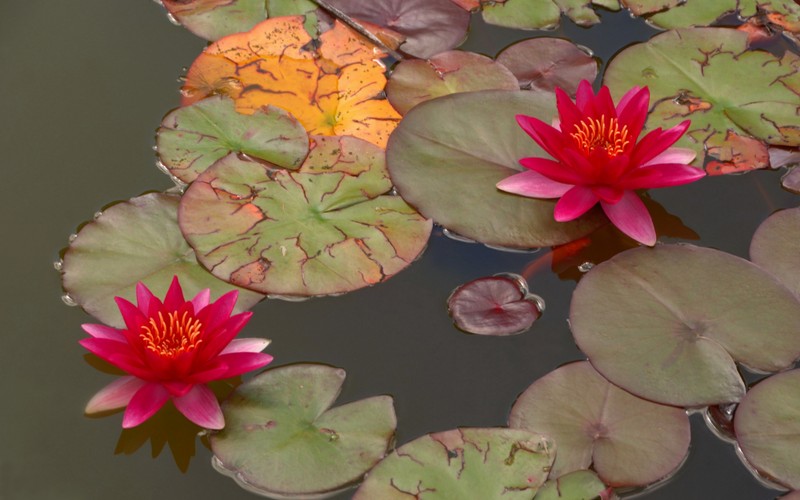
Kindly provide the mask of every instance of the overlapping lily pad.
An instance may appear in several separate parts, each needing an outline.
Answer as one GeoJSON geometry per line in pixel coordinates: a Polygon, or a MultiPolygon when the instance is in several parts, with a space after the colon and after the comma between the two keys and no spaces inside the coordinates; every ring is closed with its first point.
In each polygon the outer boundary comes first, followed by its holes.
{"type": "Polygon", "coordinates": [[[483,55],[464,51],[448,51],[436,55],[427,60],[406,60],[397,65],[390,78],[386,88],[388,100],[401,114],[405,114],[413,107],[422,102],[453,93],[495,89],[518,90],[520,85],[516,77],[504,66],[483,55]]]}
{"type": "Polygon", "coordinates": [[[434,55],[454,48],[461,44],[466,37],[470,19],[469,13],[460,8],[450,0],[327,0],[332,5],[340,9],[352,17],[391,29],[405,36],[405,42],[399,47],[403,52],[421,58],[428,58],[434,55]]]}
{"type": "Polygon", "coordinates": [[[181,229],[203,265],[221,279],[264,293],[303,296],[342,293],[380,282],[392,276],[413,262],[425,247],[431,230],[431,222],[421,216],[398,196],[385,195],[391,188],[381,149],[364,141],[349,137],[330,138],[317,136],[307,159],[298,172],[276,170],[264,164],[242,160],[233,155],[222,159],[201,175],[185,192],[180,210],[181,229]]]}
{"type": "Polygon", "coordinates": [[[466,332],[480,335],[505,336],[518,334],[528,330],[541,315],[543,303],[539,297],[529,294],[526,281],[519,275],[498,275],[474,280],[459,287],[448,297],[448,310],[458,328],[466,332]]]}
{"type": "Polygon", "coordinates": [[[387,159],[392,179],[403,197],[423,214],[458,234],[483,243],[508,247],[527,248],[557,245],[586,235],[601,224],[602,218],[595,212],[575,222],[559,224],[553,217],[554,201],[527,198],[498,191],[495,186],[498,181],[522,170],[518,163],[519,158],[546,155],[517,125],[514,116],[520,113],[536,116],[548,122],[555,116],[555,97],[549,93],[529,91],[500,91],[494,90],[449,95],[419,105],[408,113],[393,135],[387,149],[387,159]]]}
{"type": "Polygon", "coordinates": [[[231,476],[246,489],[277,498],[311,498],[334,492],[360,480],[363,475],[384,457],[395,431],[396,421],[392,398],[388,396],[378,396],[331,408],[339,394],[345,377],[345,370],[323,365],[297,364],[267,370],[239,387],[222,406],[226,422],[225,430],[210,436],[215,468],[231,476]]]}
{"type": "Polygon", "coordinates": [[[671,474],[683,461],[688,452],[690,429],[688,417],[683,409],[653,403],[639,398],[609,383],[587,362],[576,362],[563,366],[534,382],[515,402],[509,418],[509,427],[540,431],[553,439],[558,444],[558,451],[551,475],[556,478],[568,473],[593,467],[604,483],[613,486],[641,486],[654,482],[671,474]]]}
{"type": "Polygon", "coordinates": [[[571,95],[575,94],[578,84],[583,80],[594,81],[597,75],[597,61],[588,53],[568,40],[546,37],[540,37],[520,41],[508,47],[498,54],[496,61],[507,67],[518,78],[521,88],[553,91],[558,86],[571,95]]]}
{"type": "Polygon", "coordinates": [[[701,162],[708,151],[707,171],[711,174],[737,172],[770,166],[767,145],[797,146],[800,142],[800,127],[797,120],[800,104],[800,57],[788,50],[781,59],[765,51],[747,50],[747,35],[741,31],[725,28],[696,28],[666,32],[645,43],[634,45],[620,52],[609,64],[604,80],[617,99],[634,85],[649,86],[653,105],[647,123],[647,128],[670,127],[690,118],[692,122],[687,134],[678,142],[678,146],[694,148],[701,162]]]}
{"type": "Polygon", "coordinates": [[[771,372],[787,369],[800,354],[800,302],[770,274],[750,262],[719,251],[686,245],[662,245],[654,248],[629,250],[594,268],[579,283],[572,300],[570,322],[576,342],[600,373],[614,383],[639,396],[667,404],[694,407],[739,401],[746,391],[737,369],[735,360],[756,370],[771,372]]]}
{"type": "Polygon", "coordinates": [[[593,499],[609,500],[613,498],[618,498],[613,493],[610,488],[605,485],[593,471],[589,470],[578,470],[554,479],[548,480],[537,493],[533,500],[588,500],[593,499]]]}
{"type": "Polygon", "coordinates": [[[530,30],[552,28],[557,26],[562,13],[569,17],[575,23],[582,26],[588,26],[598,23],[600,19],[592,6],[601,6],[613,10],[619,10],[618,0],[505,0],[496,2],[485,2],[483,8],[483,18],[488,23],[505,27],[530,30]]]}
{"type": "Polygon", "coordinates": [[[157,149],[160,160],[175,177],[186,183],[190,183],[213,163],[231,153],[242,153],[268,162],[276,166],[293,170],[299,168],[308,153],[308,137],[302,126],[284,110],[271,106],[257,110],[251,115],[243,115],[236,111],[232,100],[224,96],[216,96],[173,111],[164,118],[157,134],[157,149]]]}
{"type": "Polygon", "coordinates": [[[257,25],[249,32],[227,36],[210,45],[194,62],[187,73],[186,82],[181,91],[184,97],[182,104],[187,105],[213,95],[224,94],[234,99],[237,112],[251,114],[268,105],[274,105],[287,111],[299,121],[309,133],[320,135],[350,135],[364,139],[383,147],[400,117],[383,96],[386,80],[383,67],[378,60],[383,54],[362,37],[337,21],[334,28],[322,34],[315,45],[303,26],[303,17],[293,16],[269,19],[257,25]]]}
{"type": "Polygon", "coordinates": [[[742,400],[735,413],[734,426],[738,443],[747,461],[757,470],[768,478],[793,489],[800,489],[800,462],[797,458],[797,451],[800,446],[800,370],[791,370],[768,378],[755,385],[742,400]]]}
{"type": "Polygon", "coordinates": [[[794,166],[790,171],[785,174],[782,179],[782,186],[789,191],[794,192],[792,193],[800,194],[800,168],[794,166]]]}
{"type": "MultiPolygon", "coordinates": [[[[178,196],[160,193],[151,193],[111,206],[96,219],[83,227],[66,251],[62,268],[64,290],[87,312],[106,324],[123,327],[124,323],[113,298],[119,296],[135,302],[135,284],[141,281],[158,296],[164,296],[175,274],[180,276],[181,284],[187,296],[193,296],[204,288],[211,288],[212,299],[237,288],[214,277],[198,264],[194,253],[181,234],[177,224],[178,196]]],[[[262,294],[239,288],[237,311],[245,310],[264,298],[262,294]]]]}
{"type": "Polygon", "coordinates": [[[752,261],[768,271],[800,298],[800,207],[776,212],[760,225],[753,237],[750,249],[750,253],[752,261]]]}
{"type": "Polygon", "coordinates": [[[368,474],[365,481],[353,496],[354,500],[398,500],[412,498],[439,500],[477,498],[530,499],[545,481],[556,453],[556,445],[545,436],[524,430],[499,428],[461,428],[427,435],[402,446],[390,454],[368,474]]]}
{"type": "MultiPolygon", "coordinates": [[[[728,14],[736,13],[742,18],[749,18],[763,13],[768,21],[792,32],[800,32],[800,4],[793,0],[687,0],[679,5],[649,18],[650,23],[663,28],[673,28],[693,26],[705,26],[728,14]]],[[[677,2],[670,0],[673,4],[677,2]]]]}

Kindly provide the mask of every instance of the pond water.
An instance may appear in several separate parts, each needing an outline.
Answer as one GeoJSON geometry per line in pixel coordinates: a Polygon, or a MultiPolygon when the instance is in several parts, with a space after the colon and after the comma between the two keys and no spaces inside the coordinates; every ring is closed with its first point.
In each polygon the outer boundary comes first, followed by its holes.
{"type": "MultiPolygon", "coordinates": [[[[166,20],[163,10],[152,2],[30,2],[7,0],[0,5],[0,114],[4,182],[4,281],[0,392],[4,397],[0,435],[0,499],[253,498],[210,467],[210,452],[191,439],[175,442],[177,461],[189,469],[182,473],[161,436],[129,432],[120,437],[120,415],[90,420],[82,414],[85,403],[111,377],[86,365],[78,340],[84,336],[79,324],[92,321],[83,311],[62,304],[59,277],[51,266],[75,226],[111,201],[170,187],[170,182],[153,167],[153,133],[164,113],[178,105],[177,78],[203,48],[204,42],[166,20]]],[[[574,281],[560,279],[546,262],[529,275],[530,289],[545,299],[548,309],[529,332],[510,338],[467,336],[454,328],[444,305],[452,289],[470,280],[502,272],[518,273],[546,253],[509,253],[447,239],[437,227],[426,252],[419,261],[384,284],[336,297],[296,303],[270,301],[259,304],[245,334],[271,338],[275,366],[302,361],[325,363],[346,369],[348,377],[339,403],[379,394],[393,395],[398,419],[397,443],[403,444],[423,434],[464,426],[504,426],[514,399],[535,380],[565,362],[584,358],[575,346],[566,322],[574,281]]],[[[780,172],[755,172],[747,175],[708,179],[690,185],[652,193],[652,197],[701,237],[695,243],[745,257],[755,228],[773,211],[797,205],[798,198],[780,188],[780,172]]],[[[697,414],[692,416],[692,447],[687,461],[675,478],[647,496],[654,499],[695,498],[769,499],[778,493],[761,486],[736,457],[732,446],[714,437],[697,414]]],[[[606,14],[599,25],[587,31],[567,22],[550,35],[567,37],[590,48],[604,61],[627,44],[648,39],[656,31],[624,14],[606,14]]],[[[513,41],[532,36],[520,31],[487,28],[476,19],[469,40],[462,48],[493,55],[513,41]]],[[[334,498],[350,498],[350,491],[334,498]]]]}

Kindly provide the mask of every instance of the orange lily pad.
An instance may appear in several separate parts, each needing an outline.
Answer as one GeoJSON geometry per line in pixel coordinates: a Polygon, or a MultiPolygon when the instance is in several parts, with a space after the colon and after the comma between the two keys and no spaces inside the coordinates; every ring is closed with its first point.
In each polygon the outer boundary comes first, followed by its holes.
{"type": "Polygon", "coordinates": [[[401,118],[383,96],[386,80],[380,59],[382,52],[341,23],[323,34],[315,44],[303,26],[303,17],[291,16],[265,20],[248,32],[227,36],[212,44],[195,60],[188,72],[184,87],[182,105],[188,105],[210,96],[222,94],[233,98],[237,112],[250,114],[267,105],[279,106],[295,117],[311,135],[351,135],[382,147],[401,118]]]}

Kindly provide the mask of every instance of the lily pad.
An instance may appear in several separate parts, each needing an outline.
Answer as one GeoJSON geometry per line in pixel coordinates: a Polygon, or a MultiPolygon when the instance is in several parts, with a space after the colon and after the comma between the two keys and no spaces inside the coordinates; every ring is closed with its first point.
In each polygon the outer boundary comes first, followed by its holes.
{"type": "Polygon", "coordinates": [[[189,243],[196,251],[200,262],[219,278],[263,293],[302,296],[343,293],[383,281],[408,266],[425,248],[432,225],[399,197],[385,194],[392,188],[384,163],[383,150],[356,138],[312,136],[313,144],[307,160],[297,172],[273,169],[261,163],[245,161],[232,155],[222,159],[198,177],[185,193],[180,208],[180,226],[189,243]]]}
{"type": "Polygon", "coordinates": [[[187,73],[186,82],[181,91],[183,95],[182,105],[188,105],[213,95],[226,95],[233,98],[237,112],[251,114],[269,104],[287,111],[298,120],[309,133],[319,135],[350,135],[364,139],[382,147],[400,118],[383,95],[386,82],[384,66],[378,60],[383,54],[362,37],[337,21],[334,28],[322,34],[315,43],[304,28],[302,16],[272,18],[258,24],[248,32],[228,36],[210,45],[193,63],[187,73]]]}
{"type": "Polygon", "coordinates": [[[533,500],[593,500],[595,499],[608,500],[616,497],[611,489],[604,484],[599,478],[596,473],[590,470],[579,470],[564,475],[556,479],[548,480],[537,493],[533,500]]]}
{"type": "Polygon", "coordinates": [[[535,429],[551,437],[559,447],[551,475],[557,477],[592,466],[604,483],[611,486],[641,486],[655,482],[673,473],[682,463],[687,454],[690,440],[690,427],[687,414],[683,409],[657,404],[639,398],[611,384],[596,371],[589,362],[575,362],[563,366],[539,379],[521,394],[512,408],[509,420],[509,427],[531,430],[535,429]]]}
{"type": "Polygon", "coordinates": [[[308,136],[302,126],[284,110],[271,106],[257,110],[251,115],[244,115],[235,111],[233,100],[223,96],[216,96],[173,111],[166,115],[157,133],[157,149],[160,160],[175,177],[186,183],[191,182],[217,160],[233,152],[243,153],[281,167],[294,170],[300,167],[308,152],[308,136]]]}
{"type": "Polygon", "coordinates": [[[687,0],[679,5],[649,18],[649,22],[664,29],[694,26],[705,26],[711,24],[723,16],[736,13],[740,18],[747,18],[762,14],[771,22],[793,32],[800,32],[800,4],[792,0],[687,0]]]}
{"type": "Polygon", "coordinates": [[[577,46],[568,40],[546,37],[523,40],[511,45],[498,54],[496,61],[507,67],[518,78],[521,88],[554,91],[557,86],[571,95],[575,95],[579,83],[583,80],[594,81],[597,75],[597,62],[588,51],[577,46]]]}
{"type": "Polygon", "coordinates": [[[788,50],[781,59],[765,51],[747,49],[747,34],[730,28],[697,28],[665,32],[644,43],[634,45],[622,51],[610,62],[603,80],[617,99],[634,85],[649,86],[653,105],[647,123],[648,128],[671,127],[689,118],[692,122],[688,131],[676,145],[695,149],[700,163],[708,152],[707,169],[710,174],[737,172],[769,166],[767,145],[797,146],[800,142],[800,127],[797,120],[800,103],[800,57],[788,50]]]}
{"type": "Polygon", "coordinates": [[[487,23],[510,28],[530,30],[539,29],[549,29],[557,27],[562,13],[569,17],[572,21],[581,26],[590,26],[599,22],[600,18],[593,9],[593,6],[601,6],[611,10],[619,10],[618,0],[507,0],[498,2],[484,3],[483,18],[487,23]]]}
{"type": "Polygon", "coordinates": [[[800,354],[800,302],[770,274],[748,261],[719,251],[686,245],[661,245],[651,249],[642,248],[626,251],[592,269],[579,283],[572,300],[570,322],[576,342],[598,371],[613,383],[641,397],[666,404],[694,407],[739,401],[746,390],[734,361],[757,370],[771,372],[787,369],[800,354]]]}
{"type": "Polygon", "coordinates": [[[380,26],[384,26],[405,36],[405,41],[399,48],[405,53],[424,59],[456,47],[462,43],[466,37],[470,19],[470,14],[449,0],[328,0],[328,3],[355,18],[380,26]]]}
{"type": "Polygon", "coordinates": [[[542,435],[518,429],[492,428],[461,428],[423,436],[397,449],[390,454],[368,474],[364,482],[354,495],[354,500],[380,499],[385,500],[404,500],[409,498],[442,499],[530,499],[544,482],[554,458],[556,450],[554,443],[542,435]]]}
{"type": "Polygon", "coordinates": [[[491,90],[449,95],[419,105],[407,114],[393,135],[387,149],[387,159],[392,179],[402,196],[422,213],[451,231],[468,238],[492,245],[517,248],[526,248],[550,246],[568,242],[590,233],[604,221],[597,212],[570,223],[557,223],[553,217],[554,201],[527,198],[499,191],[494,185],[499,181],[523,169],[518,163],[519,158],[546,155],[517,125],[514,116],[519,113],[536,116],[548,122],[555,116],[555,97],[550,93],[527,91],[505,91],[491,90]]]}
{"type": "Polygon", "coordinates": [[[232,477],[246,489],[265,495],[287,498],[297,497],[308,498],[334,492],[360,480],[363,475],[384,457],[396,429],[396,419],[391,396],[378,396],[331,408],[339,394],[345,377],[345,370],[323,365],[297,364],[267,370],[237,388],[234,394],[222,405],[227,427],[209,437],[216,469],[232,477]]]}
{"type": "Polygon", "coordinates": [[[401,114],[405,114],[413,107],[422,102],[453,93],[495,89],[518,90],[520,85],[516,77],[504,66],[495,62],[490,58],[476,53],[460,51],[448,51],[434,56],[427,60],[406,60],[397,65],[390,78],[386,88],[388,100],[401,114]]]}
{"type": "Polygon", "coordinates": [[[796,167],[792,167],[782,178],[782,186],[787,190],[792,192],[796,194],[800,194],[800,168],[796,167]]]}
{"type": "MultiPolygon", "coordinates": [[[[622,4],[635,15],[640,16],[665,11],[686,2],[686,0],[621,0],[622,4]]],[[[709,3],[716,0],[705,0],[709,3]]]]}
{"type": "Polygon", "coordinates": [[[750,249],[751,260],[769,272],[796,295],[800,298],[800,207],[777,212],[764,221],[754,234],[750,249]]]}
{"type": "Polygon", "coordinates": [[[141,281],[157,296],[164,296],[174,276],[179,275],[186,296],[193,296],[205,288],[210,288],[213,300],[230,290],[239,289],[236,311],[247,310],[265,297],[261,294],[238,288],[216,278],[198,264],[194,252],[181,235],[177,222],[179,196],[161,193],[150,193],[112,206],[82,228],[66,250],[62,268],[63,286],[71,298],[87,312],[106,324],[122,328],[125,324],[114,300],[115,295],[135,302],[137,282],[141,281]]]}
{"type": "Polygon", "coordinates": [[[757,470],[767,478],[794,489],[800,489],[800,461],[797,457],[797,451],[800,446],[800,370],[793,370],[767,378],[755,385],[743,399],[736,410],[734,424],[737,441],[745,458],[757,470]]]}
{"type": "Polygon", "coordinates": [[[539,297],[529,294],[524,278],[516,275],[510,276],[499,276],[476,279],[459,287],[448,297],[448,310],[458,328],[466,332],[480,335],[501,336],[515,335],[527,331],[540,316],[543,303],[539,297]]]}

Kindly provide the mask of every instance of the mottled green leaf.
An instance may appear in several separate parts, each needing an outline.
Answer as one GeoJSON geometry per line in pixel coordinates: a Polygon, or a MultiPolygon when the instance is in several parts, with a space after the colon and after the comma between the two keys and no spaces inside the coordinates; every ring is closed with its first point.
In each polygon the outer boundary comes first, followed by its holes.
{"type": "Polygon", "coordinates": [[[588,470],[578,470],[554,479],[548,480],[535,496],[533,500],[594,500],[600,498],[604,500],[609,500],[616,497],[604,483],[600,480],[595,472],[588,470]]]}
{"type": "Polygon", "coordinates": [[[562,13],[567,16],[575,23],[582,26],[588,26],[598,23],[600,19],[592,7],[599,6],[618,11],[619,7],[617,0],[505,0],[505,1],[485,3],[483,9],[483,18],[488,23],[505,27],[530,30],[552,28],[557,26],[562,13]]]}
{"type": "Polygon", "coordinates": [[[792,0],[687,0],[679,5],[649,18],[650,22],[662,28],[674,28],[694,26],[706,26],[726,15],[735,13],[744,19],[754,16],[760,12],[765,14],[768,21],[793,32],[800,32],[800,4],[792,0]]]}

